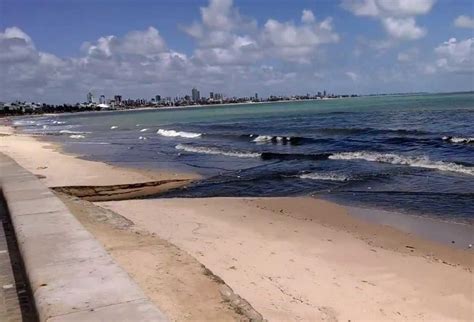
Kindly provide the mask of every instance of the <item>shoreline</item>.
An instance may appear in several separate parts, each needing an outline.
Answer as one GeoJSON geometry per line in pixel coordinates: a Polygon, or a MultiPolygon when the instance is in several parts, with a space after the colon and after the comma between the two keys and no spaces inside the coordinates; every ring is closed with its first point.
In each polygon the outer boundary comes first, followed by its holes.
{"type": "MultiPolygon", "coordinates": [[[[110,181],[110,174],[106,173],[107,180],[97,180],[73,181],[62,184],[48,184],[49,187],[55,187],[57,191],[92,201],[113,201],[155,196],[170,189],[178,188],[194,181],[202,179],[202,175],[195,172],[184,172],[178,168],[166,167],[159,170],[136,167],[128,167],[124,165],[115,165],[100,161],[83,159],[81,155],[66,151],[61,143],[50,141],[46,137],[27,134],[17,130],[12,124],[2,125],[0,121],[0,133],[22,137],[31,143],[36,142],[40,143],[42,148],[54,151],[57,156],[64,156],[66,160],[75,164],[100,165],[104,169],[116,170],[123,179],[110,181]],[[97,192],[97,188],[106,192],[116,192],[124,194],[123,198],[104,198],[97,192]],[[131,190],[141,184],[145,185],[150,184],[151,187],[138,187],[141,191],[129,193],[129,188],[123,187],[129,185],[131,190]],[[176,181],[171,183],[165,181],[176,181]],[[163,187],[158,187],[163,183],[163,187]]],[[[474,241],[468,232],[473,226],[466,223],[443,221],[439,219],[412,214],[400,213],[393,210],[389,210],[367,206],[353,205],[349,202],[339,202],[328,197],[307,195],[295,198],[312,198],[316,200],[323,200],[347,209],[352,217],[369,223],[392,228],[409,235],[413,234],[428,241],[442,244],[451,248],[469,250],[469,245],[474,245],[474,241]],[[429,227],[434,228],[434,232],[422,228],[423,223],[428,223],[429,227]],[[441,239],[437,234],[442,233],[441,239]],[[447,232],[442,229],[448,228],[447,232]]],[[[44,165],[36,168],[39,177],[48,175],[41,173],[44,165]]],[[[25,168],[31,168],[29,164],[24,164],[25,168]]],[[[92,169],[91,173],[97,173],[97,169],[92,169]]],[[[277,199],[283,197],[271,197],[277,199]]],[[[43,172],[48,172],[45,168],[43,172]]]]}
{"type": "MultiPolygon", "coordinates": [[[[115,213],[132,222],[135,228],[148,234],[154,234],[192,256],[220,277],[268,320],[347,319],[371,318],[380,320],[433,319],[468,319],[472,313],[472,273],[474,258],[471,250],[458,249],[351,215],[349,208],[324,200],[295,197],[279,198],[207,198],[185,199],[153,199],[94,202],[95,206],[115,213]]],[[[17,135],[0,126],[0,133],[5,133],[0,144],[0,149],[36,175],[48,186],[104,185],[141,182],[170,178],[197,179],[190,174],[141,171],[117,167],[68,155],[53,149],[54,145],[26,135],[17,135]]],[[[126,270],[139,280],[149,273],[135,271],[144,258],[138,257],[136,262],[126,262],[126,270]]],[[[121,255],[125,259],[133,254],[123,248],[121,255]]],[[[112,238],[106,231],[102,238],[105,243],[112,238]]]]}
{"type": "MultiPolygon", "coordinates": [[[[2,127],[0,122],[0,133],[5,132],[32,139],[45,144],[47,149],[51,149],[60,154],[82,161],[105,165],[108,167],[145,175],[145,179],[138,180],[134,177],[118,182],[94,182],[87,184],[62,184],[57,191],[80,197],[90,201],[114,201],[128,199],[157,196],[167,190],[177,188],[203,178],[201,174],[194,172],[183,172],[183,168],[169,167],[158,169],[152,169],[122,165],[116,165],[100,161],[83,159],[81,155],[65,150],[64,146],[59,142],[48,140],[46,136],[37,136],[23,133],[10,124],[2,127]],[[147,188],[140,187],[141,191],[134,193],[122,190],[119,186],[133,185],[147,182],[152,186],[147,188]],[[98,189],[110,192],[117,191],[124,194],[123,198],[103,197],[94,190],[98,189]],[[189,181],[164,184],[163,187],[156,187],[153,183],[160,185],[162,181],[187,180],[189,181]],[[87,195],[93,196],[88,199],[87,195]]],[[[339,202],[327,196],[299,196],[324,200],[336,204],[349,210],[352,216],[374,224],[385,225],[407,234],[413,234],[423,239],[443,244],[453,248],[468,250],[470,244],[474,245],[474,240],[469,232],[474,226],[464,223],[445,221],[435,218],[367,206],[354,205],[349,202],[339,202]],[[425,223],[436,231],[429,231],[421,226],[425,223]],[[439,239],[438,233],[442,235],[439,239]]]]}

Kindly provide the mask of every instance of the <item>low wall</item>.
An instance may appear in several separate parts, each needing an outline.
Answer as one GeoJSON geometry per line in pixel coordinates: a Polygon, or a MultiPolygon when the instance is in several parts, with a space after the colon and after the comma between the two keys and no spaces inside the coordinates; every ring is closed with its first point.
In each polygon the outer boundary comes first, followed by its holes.
{"type": "Polygon", "coordinates": [[[147,298],[139,287],[131,278],[107,253],[99,243],[77,220],[60,200],[32,174],[20,166],[12,159],[0,152],[0,186],[7,204],[31,288],[40,321],[167,321],[166,316],[147,298]]]}

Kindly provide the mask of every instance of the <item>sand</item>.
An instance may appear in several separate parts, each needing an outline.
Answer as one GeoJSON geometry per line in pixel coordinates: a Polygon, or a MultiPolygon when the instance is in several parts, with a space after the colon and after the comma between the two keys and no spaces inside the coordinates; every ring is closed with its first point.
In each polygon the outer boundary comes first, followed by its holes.
{"type": "MultiPolygon", "coordinates": [[[[437,258],[448,249],[441,247],[432,249],[436,255],[410,254],[385,248],[382,239],[373,238],[379,246],[373,246],[371,234],[363,240],[344,229],[344,225],[351,225],[344,208],[324,201],[307,198],[211,198],[205,199],[141,200],[100,203],[101,206],[123,215],[134,222],[136,226],[156,234],[191,254],[219,276],[266,318],[272,321],[305,320],[440,320],[468,320],[473,318],[473,277],[471,272],[473,255],[460,250],[452,251],[464,265],[457,265],[437,258]],[[326,216],[333,217],[331,221],[325,220],[326,216]]],[[[408,246],[401,232],[398,237],[393,231],[388,239],[406,249],[423,247],[414,237],[408,246]]],[[[374,227],[373,234],[385,235],[391,228],[374,227]]]]}
{"type": "MultiPolygon", "coordinates": [[[[117,261],[142,287],[149,297],[176,320],[227,320],[240,319],[238,312],[221,303],[214,280],[204,279],[198,263],[203,264],[270,321],[319,320],[441,320],[472,320],[474,315],[473,254],[471,250],[456,249],[410,235],[389,227],[363,221],[349,215],[346,208],[326,201],[309,198],[204,198],[200,199],[158,199],[97,202],[91,207],[68,204],[82,223],[101,242],[117,261]],[[110,219],[101,224],[98,208],[116,214],[125,227],[110,219]],[[185,258],[181,263],[177,254],[182,254],[185,258]],[[94,212],[86,210],[99,206],[94,212]],[[208,300],[197,300],[204,295],[208,300]],[[174,273],[168,279],[166,272],[174,273]],[[132,238],[133,234],[144,238],[132,238]]],[[[169,179],[173,177],[190,178],[189,174],[145,172],[114,167],[98,162],[86,161],[61,153],[50,145],[26,136],[11,135],[0,137],[0,151],[12,156],[22,165],[34,173],[46,176],[41,180],[50,187],[81,185],[109,185],[169,179]]]]}
{"type": "Polygon", "coordinates": [[[113,185],[144,182],[174,179],[195,179],[200,177],[196,174],[172,172],[168,170],[164,171],[151,171],[135,169],[122,168],[110,165],[104,163],[80,159],[73,155],[62,153],[58,144],[38,140],[41,138],[14,133],[11,127],[0,125],[0,151],[8,155],[14,159],[22,166],[38,176],[43,183],[50,187],[69,186],[113,185]]]}

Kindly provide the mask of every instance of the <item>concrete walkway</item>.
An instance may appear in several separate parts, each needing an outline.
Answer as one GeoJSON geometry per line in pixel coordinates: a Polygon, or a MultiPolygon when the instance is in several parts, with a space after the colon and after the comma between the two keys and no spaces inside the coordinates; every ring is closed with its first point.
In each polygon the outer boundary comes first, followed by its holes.
{"type": "Polygon", "coordinates": [[[0,183],[9,211],[33,295],[40,321],[167,321],[166,316],[154,305],[149,300],[126,272],[119,267],[95,239],[75,218],[61,201],[33,175],[21,167],[10,158],[0,152],[0,183]]]}

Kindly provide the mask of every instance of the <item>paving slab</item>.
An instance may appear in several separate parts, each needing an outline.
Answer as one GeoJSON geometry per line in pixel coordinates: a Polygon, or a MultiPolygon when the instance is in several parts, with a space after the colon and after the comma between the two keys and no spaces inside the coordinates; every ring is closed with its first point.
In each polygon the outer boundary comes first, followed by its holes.
{"type": "Polygon", "coordinates": [[[60,322],[58,321],[66,322],[82,322],[86,321],[91,322],[129,321],[138,321],[135,317],[140,316],[144,319],[140,321],[152,322],[157,321],[162,321],[167,318],[164,316],[156,316],[153,305],[150,304],[149,301],[143,300],[139,300],[130,302],[118,304],[105,307],[92,311],[73,313],[62,319],[58,319],[57,317],[49,319],[48,322],[60,322]]]}
{"type": "Polygon", "coordinates": [[[132,283],[130,277],[109,257],[102,257],[78,262],[59,264],[37,269],[30,275],[30,279],[40,318],[45,321],[51,317],[87,310],[95,310],[105,306],[137,300],[145,300],[146,298],[141,290],[136,284],[132,283]]]}
{"type": "Polygon", "coordinates": [[[18,216],[14,218],[15,225],[17,228],[17,234],[32,239],[52,234],[67,234],[76,231],[83,231],[83,226],[75,217],[71,217],[68,209],[63,211],[59,211],[47,213],[42,213],[31,216],[18,216]]]}
{"type": "MultiPolygon", "coordinates": [[[[44,234],[31,237],[23,231],[18,233],[18,239],[24,241],[19,243],[19,247],[24,257],[25,265],[34,267],[45,267],[57,265],[63,263],[80,262],[89,259],[108,256],[102,246],[98,244],[96,240],[92,239],[89,233],[83,230],[76,230],[70,232],[64,233],[44,234]]],[[[32,280],[32,289],[35,290],[35,286],[32,280]]]]}
{"type": "Polygon", "coordinates": [[[42,198],[26,200],[15,200],[14,198],[10,198],[10,194],[4,194],[7,201],[9,211],[15,216],[21,216],[25,215],[29,216],[39,214],[51,212],[63,211],[67,211],[66,206],[55,196],[51,196],[42,198]]]}

